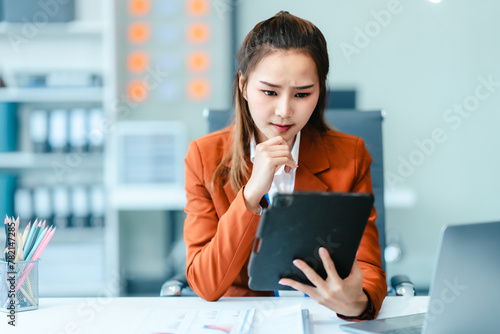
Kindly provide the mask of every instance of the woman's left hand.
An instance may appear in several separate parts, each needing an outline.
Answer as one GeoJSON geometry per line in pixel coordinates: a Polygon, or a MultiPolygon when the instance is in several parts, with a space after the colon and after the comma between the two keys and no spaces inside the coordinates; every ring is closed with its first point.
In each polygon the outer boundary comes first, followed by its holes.
{"type": "Polygon", "coordinates": [[[340,278],[337,272],[333,262],[328,252],[325,248],[321,247],[319,253],[328,277],[324,280],[308,265],[303,261],[298,259],[293,261],[294,265],[301,270],[314,286],[303,284],[288,278],[284,278],[279,281],[280,284],[289,286],[308,295],[319,303],[340,314],[350,317],[360,316],[368,306],[368,297],[364,292],[362,287],[363,281],[363,274],[356,259],[354,262],[349,276],[344,279],[340,278]]]}

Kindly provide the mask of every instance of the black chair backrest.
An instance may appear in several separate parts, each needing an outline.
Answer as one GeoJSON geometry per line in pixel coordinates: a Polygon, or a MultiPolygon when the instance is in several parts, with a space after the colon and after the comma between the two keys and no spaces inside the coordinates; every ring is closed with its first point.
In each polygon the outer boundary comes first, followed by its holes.
{"type": "MultiPolygon", "coordinates": [[[[381,111],[368,111],[346,110],[335,109],[325,111],[325,118],[329,124],[339,131],[361,137],[365,142],[366,147],[370,154],[373,160],[371,167],[371,172],[373,188],[375,200],[374,204],[377,211],[377,218],[376,223],[379,233],[379,242],[382,252],[382,265],[385,271],[385,260],[383,254],[386,245],[385,234],[385,216],[384,193],[383,151],[382,134],[382,125],[383,117],[381,111]]],[[[208,121],[209,133],[223,128],[231,123],[232,113],[227,111],[213,110],[205,110],[204,113],[208,121]]]]}
{"type": "Polygon", "coordinates": [[[220,110],[204,109],[203,112],[204,117],[207,119],[208,127],[208,133],[214,132],[230,125],[233,120],[233,113],[229,111],[225,110],[220,110]]]}
{"type": "Polygon", "coordinates": [[[326,121],[339,131],[360,137],[365,141],[365,145],[373,160],[371,167],[371,173],[374,196],[375,200],[374,204],[377,211],[377,216],[376,223],[379,233],[379,242],[382,252],[382,265],[385,271],[384,249],[386,245],[385,232],[385,216],[384,193],[383,145],[382,138],[382,126],[383,116],[381,111],[334,110],[328,110],[325,114],[326,121]]]}

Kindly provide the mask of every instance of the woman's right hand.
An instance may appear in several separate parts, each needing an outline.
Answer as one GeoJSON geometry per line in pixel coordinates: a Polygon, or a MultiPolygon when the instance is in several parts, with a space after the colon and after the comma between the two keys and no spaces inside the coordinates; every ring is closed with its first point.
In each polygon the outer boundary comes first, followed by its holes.
{"type": "Polygon", "coordinates": [[[281,136],[277,136],[259,144],[256,147],[253,169],[251,176],[244,189],[244,196],[247,208],[252,212],[256,212],[262,197],[270,190],[274,177],[275,172],[282,166],[285,165],[285,173],[299,166],[293,160],[289,145],[281,136]]]}

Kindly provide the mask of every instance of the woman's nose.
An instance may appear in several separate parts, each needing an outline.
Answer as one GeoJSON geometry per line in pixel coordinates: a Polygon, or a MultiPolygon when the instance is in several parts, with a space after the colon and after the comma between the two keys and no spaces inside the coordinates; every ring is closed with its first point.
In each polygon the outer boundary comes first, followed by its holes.
{"type": "Polygon", "coordinates": [[[277,115],[283,118],[287,118],[291,116],[293,113],[291,102],[289,98],[287,97],[283,97],[279,102],[276,108],[275,113],[277,115]]]}

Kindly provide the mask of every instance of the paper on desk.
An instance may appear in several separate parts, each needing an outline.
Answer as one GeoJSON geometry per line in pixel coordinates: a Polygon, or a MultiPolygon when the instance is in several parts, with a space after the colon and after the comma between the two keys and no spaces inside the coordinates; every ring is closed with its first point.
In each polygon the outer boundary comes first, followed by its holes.
{"type": "Polygon", "coordinates": [[[254,328],[254,333],[262,334],[260,333],[271,334],[281,333],[294,334],[305,334],[309,333],[309,327],[308,312],[304,313],[300,304],[296,304],[291,306],[266,310],[257,311],[257,315],[255,316],[253,330],[254,328]]]}
{"type": "Polygon", "coordinates": [[[191,309],[177,310],[155,309],[148,309],[144,311],[141,323],[136,331],[136,334],[149,334],[153,333],[176,334],[214,334],[218,333],[237,334],[245,334],[250,333],[254,315],[256,309],[232,310],[215,310],[211,309],[201,310],[191,309]]]}

